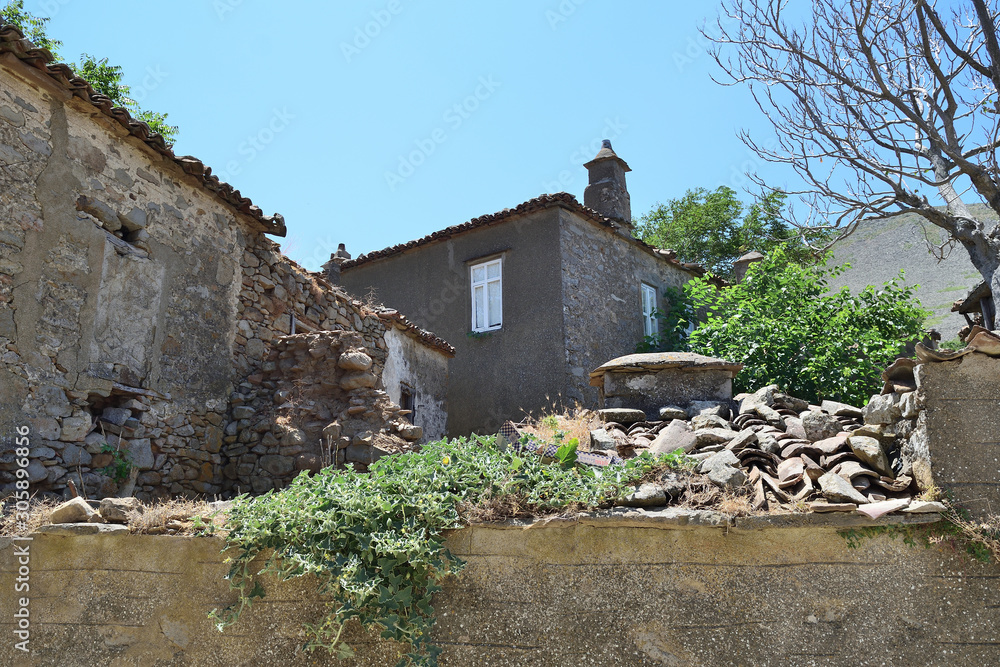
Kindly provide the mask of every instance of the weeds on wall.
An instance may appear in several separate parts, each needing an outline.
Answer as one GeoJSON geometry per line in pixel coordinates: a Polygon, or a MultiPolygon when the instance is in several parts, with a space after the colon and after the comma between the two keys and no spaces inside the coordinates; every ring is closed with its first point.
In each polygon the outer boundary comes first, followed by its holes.
{"type": "Polygon", "coordinates": [[[666,459],[644,454],[608,470],[575,465],[568,447],[559,463],[549,464],[536,457],[498,449],[492,437],[476,437],[426,444],[421,451],[385,457],[370,465],[368,473],[327,468],[314,475],[301,474],[285,489],[254,498],[239,496],[229,513],[227,543],[234,555],[228,577],[239,598],[233,606],[211,612],[220,631],[233,624],[248,607],[266,595],[260,575],[270,574],[285,579],[315,574],[320,594],[331,598],[328,615],[307,626],[308,649],[323,647],[342,659],[354,654],[341,637],[345,623],[356,618],[364,628],[379,630],[383,638],[409,644],[411,650],[400,658],[399,665],[436,665],[440,649],[431,643],[430,635],[434,620],[431,598],[447,576],[460,573],[465,563],[445,549],[443,532],[463,526],[476,508],[502,505],[539,516],[574,509],[606,506],[627,487],[667,464],[666,459]]]}
{"type": "Polygon", "coordinates": [[[936,545],[944,547],[963,554],[974,561],[985,564],[995,563],[1000,564],[1000,516],[992,516],[985,520],[976,520],[964,509],[954,506],[949,506],[947,511],[941,515],[941,520],[931,524],[871,526],[844,531],[840,534],[846,539],[848,548],[857,549],[867,540],[884,534],[892,539],[900,538],[909,546],[922,546],[926,549],[936,545]]]}

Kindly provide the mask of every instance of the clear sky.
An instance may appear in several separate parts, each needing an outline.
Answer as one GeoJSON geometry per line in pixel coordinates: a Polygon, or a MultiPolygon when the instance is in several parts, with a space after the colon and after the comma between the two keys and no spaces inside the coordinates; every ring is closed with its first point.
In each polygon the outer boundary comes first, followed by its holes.
{"type": "MultiPolygon", "coordinates": [[[[409,0],[337,1],[174,0],[166,4],[120,0],[26,0],[25,9],[50,18],[49,35],[63,41],[62,56],[74,60],[84,51],[122,66],[141,106],[165,113],[181,129],[175,152],[197,156],[267,212],[284,214],[289,236],[279,240],[286,254],[315,271],[340,241],[355,256],[512,206],[546,192],[568,191],[582,201],[587,172],[583,167],[607,137],[630,166],[629,187],[635,217],[692,187],[746,186],[742,171],[756,164],[735,133],[746,127],[765,140],[770,131],[744,88],[722,87],[710,79],[717,69],[697,28],[717,14],[715,2],[575,0],[435,2],[409,0]]],[[[760,164],[769,185],[780,187],[793,174],[760,164]]]]}

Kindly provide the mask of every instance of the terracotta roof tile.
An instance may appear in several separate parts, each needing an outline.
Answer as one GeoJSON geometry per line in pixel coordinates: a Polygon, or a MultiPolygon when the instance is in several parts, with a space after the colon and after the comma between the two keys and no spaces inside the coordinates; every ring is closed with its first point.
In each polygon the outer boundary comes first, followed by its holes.
{"type": "Polygon", "coordinates": [[[68,65],[54,62],[54,58],[48,50],[35,48],[14,25],[2,25],[0,29],[0,55],[9,53],[24,63],[44,73],[56,84],[74,96],[91,104],[106,116],[116,121],[158,153],[178,164],[185,172],[199,180],[201,186],[238,211],[260,223],[267,233],[278,236],[285,236],[286,230],[283,217],[278,214],[267,216],[248,198],[213,174],[211,169],[192,156],[176,156],[160,134],[152,132],[145,122],[134,119],[126,109],[115,107],[108,97],[95,91],[87,81],[77,76],[68,65]]]}
{"type": "MultiPolygon", "coordinates": [[[[418,239],[361,255],[342,264],[342,271],[379,259],[402,253],[408,250],[452,237],[476,229],[502,223],[512,218],[556,206],[569,210],[597,225],[616,230],[622,223],[583,205],[570,193],[561,192],[553,194],[545,194],[527,201],[515,207],[478,217],[461,224],[445,228],[418,239]]],[[[672,251],[658,249],[639,239],[632,238],[631,241],[645,251],[675,266],[698,276],[705,275],[705,269],[697,264],[679,262],[672,251]]]]}
{"type": "Polygon", "coordinates": [[[376,312],[376,316],[383,321],[393,323],[411,337],[416,339],[425,345],[441,351],[451,358],[455,357],[455,348],[446,341],[433,333],[420,328],[394,309],[386,308],[376,312]]]}

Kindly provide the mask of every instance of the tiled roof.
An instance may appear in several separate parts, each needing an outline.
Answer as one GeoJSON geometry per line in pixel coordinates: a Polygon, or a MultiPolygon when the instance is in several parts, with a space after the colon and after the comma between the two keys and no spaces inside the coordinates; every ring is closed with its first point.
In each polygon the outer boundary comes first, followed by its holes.
{"type": "Polygon", "coordinates": [[[152,132],[146,123],[132,118],[126,108],[114,107],[110,98],[95,91],[87,81],[77,76],[68,65],[54,62],[54,56],[46,49],[35,48],[14,25],[2,25],[0,29],[0,58],[9,53],[25,64],[48,76],[51,81],[74,96],[96,107],[101,113],[120,124],[132,135],[140,139],[157,152],[176,163],[188,174],[196,178],[201,186],[238,211],[260,223],[268,234],[284,236],[286,232],[283,217],[278,214],[267,216],[248,198],[242,196],[239,191],[212,174],[212,169],[193,156],[176,156],[160,134],[152,132]]]}
{"type": "Polygon", "coordinates": [[[396,310],[386,308],[376,312],[376,316],[383,321],[393,323],[407,334],[425,345],[436,349],[444,353],[452,359],[455,355],[455,348],[438,336],[417,326],[396,310]]]}
{"type": "MultiPolygon", "coordinates": [[[[556,206],[569,210],[598,225],[612,229],[620,228],[621,223],[579,203],[573,195],[563,192],[553,194],[546,194],[527,201],[515,207],[475,218],[467,222],[440,230],[418,239],[361,255],[355,259],[344,262],[340,269],[345,270],[379,259],[402,253],[410,249],[453,237],[475,229],[502,223],[512,218],[556,206]]],[[[647,252],[681,269],[699,276],[704,275],[705,269],[698,264],[684,263],[677,260],[672,251],[658,249],[638,239],[632,238],[632,242],[647,252]]]]}

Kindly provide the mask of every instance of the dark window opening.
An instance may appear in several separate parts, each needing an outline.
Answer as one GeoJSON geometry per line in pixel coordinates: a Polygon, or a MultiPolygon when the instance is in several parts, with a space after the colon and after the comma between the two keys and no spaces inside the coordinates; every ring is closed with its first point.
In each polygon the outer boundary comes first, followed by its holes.
{"type": "Polygon", "coordinates": [[[414,393],[412,387],[401,383],[400,390],[400,407],[404,410],[408,410],[410,413],[404,416],[411,424],[414,423],[415,411],[415,404],[414,393]]]}

